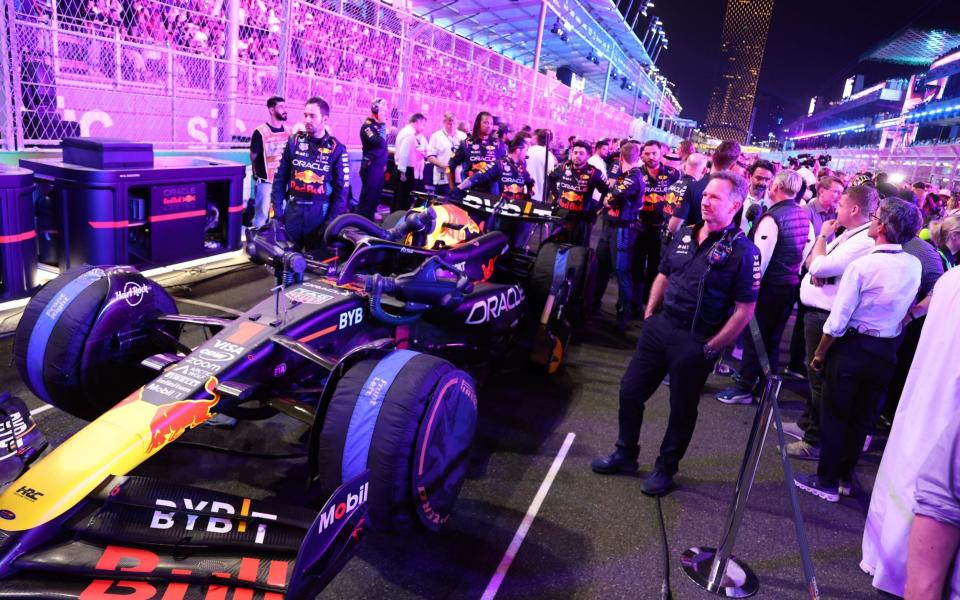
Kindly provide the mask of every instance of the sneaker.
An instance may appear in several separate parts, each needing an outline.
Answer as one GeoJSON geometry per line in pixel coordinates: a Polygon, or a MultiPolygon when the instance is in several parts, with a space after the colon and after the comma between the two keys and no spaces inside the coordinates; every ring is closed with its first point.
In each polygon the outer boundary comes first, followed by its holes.
{"type": "Polygon", "coordinates": [[[731,387],[716,394],[716,399],[721,402],[727,404],[752,404],[753,400],[752,390],[748,388],[736,387],[731,387]]]}
{"type": "Polygon", "coordinates": [[[863,453],[867,453],[869,450],[872,443],[873,437],[872,435],[867,435],[865,439],[864,444],[862,450],[863,453]]]}
{"type": "Polygon", "coordinates": [[[839,490],[837,485],[829,485],[822,482],[818,476],[813,475],[797,474],[794,479],[796,486],[801,489],[829,502],[839,502],[839,490]]]}
{"type": "Polygon", "coordinates": [[[639,470],[639,466],[636,455],[630,456],[620,448],[618,448],[608,456],[595,459],[591,462],[591,467],[594,472],[602,474],[629,473],[634,473],[639,470]]]}
{"type": "Polygon", "coordinates": [[[838,485],[838,491],[839,495],[848,497],[852,495],[852,481],[840,479],[838,485]]]}
{"type": "Polygon", "coordinates": [[[790,443],[786,445],[787,455],[792,458],[814,461],[819,460],[820,454],[820,449],[810,444],[803,440],[798,440],[800,441],[790,443]]]}
{"type": "Polygon", "coordinates": [[[807,380],[807,373],[803,370],[790,367],[785,367],[782,372],[785,376],[800,380],[807,380]]]}
{"type": "Polygon", "coordinates": [[[641,491],[645,494],[651,496],[662,496],[668,493],[672,488],[674,484],[672,475],[667,474],[662,471],[657,469],[646,478],[641,486],[641,491]]]}
{"type": "Polygon", "coordinates": [[[782,425],[783,433],[798,439],[802,441],[805,431],[795,422],[783,422],[782,425]]]}

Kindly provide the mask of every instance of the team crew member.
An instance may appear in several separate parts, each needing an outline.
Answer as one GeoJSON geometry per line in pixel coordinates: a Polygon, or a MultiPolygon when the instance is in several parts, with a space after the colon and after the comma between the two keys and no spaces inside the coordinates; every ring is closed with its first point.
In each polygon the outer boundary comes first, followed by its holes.
{"type": "Polygon", "coordinates": [[[548,177],[548,190],[555,194],[558,206],[568,211],[563,233],[564,241],[575,244],[590,246],[590,234],[598,206],[594,199],[594,194],[607,194],[609,190],[603,173],[594,166],[588,163],[590,152],[590,146],[586,141],[578,140],[573,143],[570,152],[570,160],[556,168],[548,177]]]}
{"type": "Polygon", "coordinates": [[[894,197],[884,200],[869,222],[868,236],[876,241],[869,253],[851,263],[842,276],[832,309],[823,327],[823,333],[810,364],[811,369],[825,372],[821,429],[821,453],[816,475],[796,475],[795,482],[798,487],[830,502],[838,502],[841,487],[848,489],[866,437],[871,430],[879,413],[886,388],[893,375],[903,320],[915,299],[921,283],[921,265],[919,260],[902,250],[902,245],[914,237],[922,225],[922,214],[913,203],[894,197]]]}
{"type": "MultiPolygon", "coordinates": [[[[288,135],[283,125],[287,118],[287,114],[284,97],[273,96],[267,100],[269,120],[256,128],[251,137],[250,154],[255,186],[255,210],[253,220],[253,227],[258,228],[265,224],[269,217],[270,203],[272,184],[288,135]]],[[[282,217],[283,205],[274,205],[274,211],[277,216],[282,217]]]]}
{"type": "MultiPolygon", "coordinates": [[[[448,183],[452,190],[456,185],[454,174],[457,167],[464,165],[463,179],[467,178],[490,167],[505,154],[505,147],[492,135],[493,129],[493,116],[487,112],[480,112],[476,117],[472,134],[460,144],[449,163],[447,171],[448,183]]],[[[488,183],[478,185],[477,189],[495,195],[499,193],[495,180],[488,183]]]]}
{"type": "Polygon", "coordinates": [[[604,201],[604,213],[601,237],[597,245],[598,275],[594,306],[599,307],[612,269],[616,277],[618,287],[617,314],[617,325],[622,330],[626,330],[628,314],[631,308],[633,296],[633,284],[631,266],[636,238],[637,216],[642,206],[644,189],[644,178],[640,163],[640,146],[633,142],[627,142],[621,147],[617,179],[608,181],[609,191],[604,201]]]}
{"type": "Polygon", "coordinates": [[[381,117],[388,113],[385,99],[377,98],[371,104],[371,115],[366,118],[360,129],[360,135],[362,147],[362,160],[359,172],[362,185],[357,213],[372,220],[381,198],[384,185],[384,178],[388,157],[388,149],[386,137],[386,124],[381,117]]]}
{"type": "Polygon", "coordinates": [[[636,305],[645,303],[658,270],[666,221],[679,206],[679,199],[677,204],[666,204],[669,187],[680,178],[680,173],[675,169],[662,163],[661,146],[659,141],[649,140],[643,144],[641,155],[645,185],[645,190],[642,209],[639,215],[639,226],[633,259],[634,296],[633,300],[636,305]]]}
{"type": "Polygon", "coordinates": [[[277,170],[272,190],[272,199],[274,206],[281,205],[285,197],[288,202],[284,215],[284,224],[288,238],[299,247],[309,251],[322,247],[322,237],[324,226],[334,218],[346,212],[346,197],[349,172],[348,154],[344,145],[326,131],[330,113],[329,105],[320,97],[312,97],[307,100],[304,110],[304,121],[305,131],[289,137],[277,170]]]}
{"type": "Polygon", "coordinates": [[[446,175],[447,168],[455,150],[466,136],[461,134],[456,128],[456,116],[450,112],[446,112],[443,117],[443,127],[432,134],[427,144],[427,161],[433,165],[433,183],[435,187],[435,193],[440,196],[446,196],[450,190],[446,175]]]}
{"type": "MultiPolygon", "coordinates": [[[[468,177],[458,185],[457,190],[461,192],[475,186],[482,186],[486,184],[497,183],[500,191],[500,200],[521,205],[531,199],[534,185],[534,180],[526,168],[526,155],[531,143],[531,135],[522,131],[509,141],[507,155],[498,159],[489,167],[468,177]]],[[[488,229],[511,230],[504,232],[511,236],[511,248],[521,248],[525,246],[531,230],[531,226],[520,222],[512,223],[508,226],[499,218],[489,224],[488,229]]]]}
{"type": "Polygon", "coordinates": [[[759,290],[760,255],[758,250],[732,222],[746,195],[746,181],[734,173],[720,173],[713,176],[705,189],[702,200],[703,223],[682,228],[667,247],[645,311],[646,318],[635,353],[620,383],[619,436],[612,455],[594,460],[590,466],[598,473],[636,472],[638,468],[639,441],[645,404],[666,375],[670,376],[670,416],[654,471],[643,483],[641,490],[648,495],[661,495],[668,492],[695,429],[701,391],[721,349],[734,341],[752,317],[759,290]]]}

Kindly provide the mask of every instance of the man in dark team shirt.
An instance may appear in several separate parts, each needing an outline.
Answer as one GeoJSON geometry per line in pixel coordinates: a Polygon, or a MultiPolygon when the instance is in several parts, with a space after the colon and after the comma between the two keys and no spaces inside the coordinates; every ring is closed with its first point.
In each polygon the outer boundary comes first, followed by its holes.
{"type": "MultiPolygon", "coordinates": [[[[269,217],[272,182],[288,136],[283,124],[287,117],[284,97],[273,96],[267,100],[267,106],[270,117],[268,121],[257,127],[251,136],[250,155],[255,186],[255,209],[252,226],[258,228],[265,224],[269,217]]],[[[274,206],[275,215],[281,218],[284,206],[274,206]]]]}
{"type": "MultiPolygon", "coordinates": [[[[459,184],[454,195],[461,195],[465,190],[497,182],[501,200],[521,205],[530,200],[533,190],[534,180],[526,168],[526,155],[531,143],[531,135],[521,130],[509,141],[507,155],[499,158],[489,167],[472,175],[459,184]]],[[[502,218],[496,218],[488,224],[489,229],[502,230],[511,237],[511,248],[523,248],[526,244],[532,227],[515,219],[508,221],[502,218]]]]}
{"type": "Polygon", "coordinates": [[[595,191],[605,195],[610,190],[602,172],[588,162],[590,155],[590,144],[582,140],[576,140],[570,150],[570,160],[560,165],[549,175],[547,185],[548,197],[553,194],[559,207],[568,211],[562,235],[563,240],[570,243],[589,246],[591,230],[598,207],[594,200],[595,191]]]}
{"type": "Polygon", "coordinates": [[[633,259],[634,309],[645,303],[653,281],[657,274],[666,220],[670,216],[665,210],[667,193],[670,186],[681,177],[677,170],[662,163],[661,144],[655,140],[649,140],[642,145],[641,154],[645,184],[645,190],[642,210],[639,215],[639,225],[633,259]]]}
{"type": "MultiPolygon", "coordinates": [[[[690,203],[686,200],[692,192],[691,188],[699,185],[706,175],[708,158],[704,155],[697,153],[691,153],[682,164],[682,177],[669,188],[665,198],[665,204],[664,213],[670,215],[667,225],[667,232],[665,238],[667,244],[673,235],[684,223],[687,219],[690,207],[690,203]]],[[[702,190],[706,184],[705,180],[699,192],[702,196],[702,190]]]]}
{"type": "Polygon", "coordinates": [[[641,490],[648,495],[659,496],[667,493],[694,432],[702,388],[721,350],[737,337],[752,317],[759,290],[760,252],[732,222],[746,195],[746,180],[732,173],[718,173],[710,180],[703,194],[703,224],[681,228],[665,252],[646,307],[644,324],[635,353],[621,381],[620,389],[619,434],[614,453],[591,462],[593,471],[604,474],[637,471],[640,435],[645,403],[658,388],[666,375],[670,375],[670,416],[654,470],[644,481],[641,490]]]}
{"type": "Polygon", "coordinates": [[[329,105],[320,97],[313,97],[307,100],[304,110],[305,131],[289,137],[278,166],[272,189],[272,199],[274,206],[281,205],[287,198],[287,208],[284,214],[284,225],[288,236],[298,247],[309,251],[321,248],[323,229],[332,219],[346,212],[346,194],[349,175],[349,159],[346,147],[325,130],[330,112],[329,105]]]}
{"type": "Polygon", "coordinates": [[[359,202],[357,208],[357,213],[370,219],[374,219],[374,214],[381,198],[384,185],[384,178],[388,157],[388,151],[386,135],[386,124],[381,117],[387,114],[386,99],[378,98],[371,103],[371,115],[366,118],[360,129],[360,135],[362,147],[362,158],[359,174],[362,184],[359,202]]]}
{"type": "Polygon", "coordinates": [[[710,157],[710,168],[709,173],[698,181],[687,186],[684,193],[679,211],[675,209],[675,215],[684,214],[684,223],[692,225],[699,223],[702,219],[700,204],[703,192],[709,180],[714,174],[730,170],[736,163],[741,153],[740,146],[736,141],[724,141],[719,144],[710,157]]]}
{"type": "MultiPolygon", "coordinates": [[[[454,173],[459,165],[464,165],[463,180],[485,170],[506,154],[505,147],[492,135],[493,129],[493,116],[487,112],[480,112],[475,119],[472,135],[462,142],[455,152],[448,165],[447,174],[451,191],[456,185],[454,173]]],[[[479,191],[487,192],[495,195],[499,194],[497,184],[495,180],[477,187],[479,191]]]]}
{"type": "Polygon", "coordinates": [[[631,264],[636,236],[638,214],[641,208],[644,189],[644,179],[640,163],[640,145],[629,141],[621,147],[619,175],[608,183],[610,189],[604,201],[604,212],[602,234],[597,246],[598,274],[594,306],[599,307],[611,270],[615,274],[618,286],[617,315],[617,326],[622,332],[627,326],[628,312],[632,306],[633,288],[631,264]]]}

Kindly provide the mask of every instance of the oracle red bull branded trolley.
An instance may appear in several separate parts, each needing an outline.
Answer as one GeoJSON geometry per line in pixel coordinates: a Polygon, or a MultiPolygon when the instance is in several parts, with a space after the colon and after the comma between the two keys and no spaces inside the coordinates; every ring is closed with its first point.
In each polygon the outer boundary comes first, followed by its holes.
{"type": "MultiPolygon", "coordinates": [[[[0,463],[16,467],[0,497],[0,591],[0,598],[312,598],[338,573],[369,527],[388,532],[422,528],[437,530],[447,522],[463,480],[477,417],[474,366],[524,353],[556,371],[569,333],[568,313],[584,294],[582,249],[545,244],[536,257],[509,247],[500,231],[485,232],[461,207],[434,201],[424,208],[392,215],[386,229],[352,213],[338,218],[326,229],[325,240],[338,256],[322,261],[294,251],[276,222],[248,235],[247,251],[253,260],[272,267],[278,285],[265,299],[236,318],[182,316],[167,291],[128,266],[87,267],[71,270],[44,286],[29,302],[15,336],[15,362],[28,387],[40,398],[91,423],[26,468],[38,451],[24,426],[13,444],[17,460],[0,463]],[[132,470],[187,432],[221,414],[239,418],[259,418],[279,411],[311,425],[307,453],[312,484],[326,503],[319,509],[268,502],[132,475],[132,470]],[[183,345],[179,336],[185,324],[207,328],[213,335],[195,348],[183,345]]],[[[472,195],[462,201],[472,210],[542,220],[556,219],[546,211],[535,215],[520,208],[482,210],[489,198],[472,195]]]]}

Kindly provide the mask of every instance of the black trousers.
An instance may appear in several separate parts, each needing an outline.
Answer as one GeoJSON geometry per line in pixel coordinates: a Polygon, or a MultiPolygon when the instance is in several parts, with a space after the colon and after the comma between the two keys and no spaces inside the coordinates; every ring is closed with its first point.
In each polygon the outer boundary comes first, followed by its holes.
{"type": "Polygon", "coordinates": [[[885,402],[882,413],[886,418],[892,421],[896,411],[912,363],[918,347],[921,331],[926,317],[922,317],[913,320],[905,327],[897,354],[897,361],[895,369],[887,390],[885,402]]]}
{"type": "Polygon", "coordinates": [[[414,176],[414,171],[412,167],[407,167],[405,175],[406,181],[403,181],[398,178],[397,185],[397,191],[392,208],[393,211],[402,210],[408,210],[411,205],[411,193],[415,191],[424,191],[424,184],[422,179],[416,179],[414,176]]]}
{"type": "Polygon", "coordinates": [[[381,199],[384,186],[386,165],[373,163],[368,164],[364,163],[360,168],[359,174],[362,184],[362,186],[357,209],[357,213],[372,220],[377,207],[381,199]]]}
{"type": "MultiPolygon", "coordinates": [[[[810,369],[808,363],[806,369],[810,393],[805,406],[804,412],[797,421],[799,427],[805,430],[803,440],[815,447],[820,447],[820,438],[823,389],[825,375],[823,371],[818,372],[810,369]]],[[[828,313],[824,311],[805,307],[804,314],[804,320],[802,324],[806,346],[806,355],[812,359],[821,339],[823,326],[828,317],[828,313]]]]}
{"type": "Polygon", "coordinates": [[[896,363],[898,338],[878,338],[849,332],[834,342],[827,356],[825,368],[825,379],[821,420],[821,451],[817,474],[828,485],[836,484],[840,479],[849,480],[859,459],[866,436],[870,433],[882,406],[882,400],[896,363]]]}
{"type": "Polygon", "coordinates": [[[809,361],[807,358],[806,350],[807,346],[805,338],[804,318],[805,314],[805,308],[798,299],[796,316],[794,328],[791,336],[788,367],[792,370],[801,373],[805,373],[806,365],[809,361]]]}
{"type": "MultiPolygon", "coordinates": [[[[779,366],[779,350],[781,339],[795,300],[796,285],[761,285],[755,311],[755,315],[770,364],[771,372],[775,374],[779,366]]],[[[748,329],[744,335],[744,344],[742,364],[737,379],[738,383],[744,387],[755,387],[762,373],[757,350],[748,329]]]]}
{"type": "Polygon", "coordinates": [[[605,222],[602,230],[601,237],[596,248],[598,261],[597,280],[594,306],[599,307],[611,273],[615,275],[618,286],[618,298],[616,306],[618,314],[630,310],[633,298],[633,288],[631,266],[636,235],[636,231],[631,227],[621,227],[605,222]]]}
{"type": "Polygon", "coordinates": [[[670,374],[670,415],[655,467],[670,475],[675,474],[691,440],[696,425],[701,392],[715,362],[704,357],[702,348],[707,336],[691,334],[689,328],[676,326],[661,311],[644,322],[635,353],[628,366],[620,384],[619,431],[617,446],[634,457],[639,453],[639,440],[645,404],[660,385],[665,375],[670,374]]]}
{"type": "Polygon", "coordinates": [[[634,249],[632,265],[633,292],[633,300],[637,305],[646,304],[653,281],[657,277],[662,249],[662,227],[645,226],[638,233],[634,249]]]}

